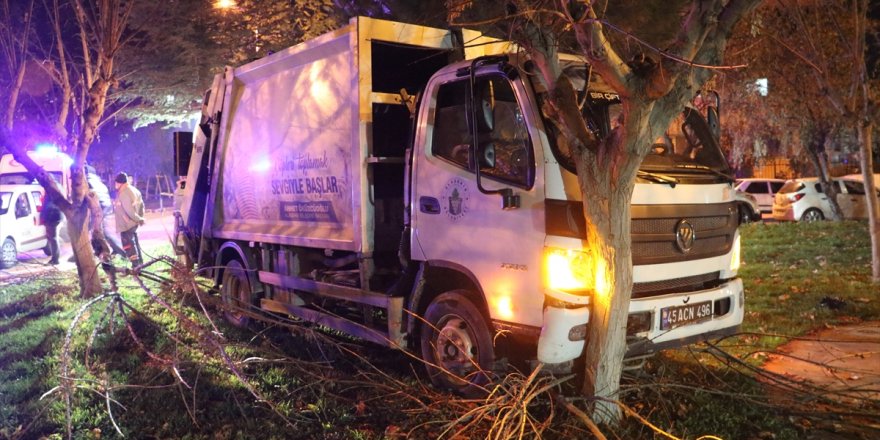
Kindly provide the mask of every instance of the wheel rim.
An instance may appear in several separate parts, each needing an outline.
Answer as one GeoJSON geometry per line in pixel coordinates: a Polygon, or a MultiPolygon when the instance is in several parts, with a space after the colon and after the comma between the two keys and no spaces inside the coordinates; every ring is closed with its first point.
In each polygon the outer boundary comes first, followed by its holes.
{"type": "Polygon", "coordinates": [[[225,298],[227,305],[230,306],[226,314],[231,318],[237,321],[241,320],[245,316],[240,311],[243,302],[242,299],[246,294],[244,286],[239,277],[234,276],[230,277],[229,284],[228,293],[225,298]]]}
{"type": "Polygon", "coordinates": [[[0,257],[3,263],[9,264],[13,262],[17,259],[16,251],[14,243],[6,239],[2,245],[2,249],[0,249],[0,257]]]}
{"type": "Polygon", "coordinates": [[[476,348],[474,337],[466,321],[456,316],[450,316],[444,318],[441,322],[434,349],[435,359],[437,363],[442,369],[455,374],[454,381],[467,384],[466,375],[477,370],[477,361],[474,355],[476,348]]]}
{"type": "Polygon", "coordinates": [[[814,222],[820,220],[821,218],[820,214],[816,211],[814,210],[810,210],[806,212],[804,216],[804,220],[808,222],[814,222]]]}

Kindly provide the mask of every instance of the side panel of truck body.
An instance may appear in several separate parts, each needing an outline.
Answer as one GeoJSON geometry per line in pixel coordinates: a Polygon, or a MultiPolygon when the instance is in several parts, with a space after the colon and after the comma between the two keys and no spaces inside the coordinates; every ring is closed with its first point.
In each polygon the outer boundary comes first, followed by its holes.
{"type": "Polygon", "coordinates": [[[226,96],[218,148],[218,162],[214,195],[213,235],[221,238],[353,250],[360,247],[361,233],[355,227],[361,214],[352,200],[360,200],[359,160],[361,154],[357,137],[357,92],[349,33],[341,32],[311,42],[306,46],[275,54],[230,72],[227,76],[226,96]]]}

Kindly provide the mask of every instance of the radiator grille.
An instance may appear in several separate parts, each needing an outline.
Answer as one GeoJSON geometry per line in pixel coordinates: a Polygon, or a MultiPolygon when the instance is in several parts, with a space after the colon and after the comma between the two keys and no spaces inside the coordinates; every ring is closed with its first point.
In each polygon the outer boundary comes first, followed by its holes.
{"type": "Polygon", "coordinates": [[[682,292],[702,290],[717,282],[720,278],[720,273],[716,271],[711,273],[679,278],[651,282],[633,283],[632,298],[642,298],[659,295],[671,292],[682,292]]]}
{"type": "MultiPolygon", "coordinates": [[[[632,218],[632,234],[674,234],[675,230],[680,218],[632,218]]],[[[728,215],[717,215],[719,216],[688,218],[697,231],[724,228],[728,222],[728,215]]]]}

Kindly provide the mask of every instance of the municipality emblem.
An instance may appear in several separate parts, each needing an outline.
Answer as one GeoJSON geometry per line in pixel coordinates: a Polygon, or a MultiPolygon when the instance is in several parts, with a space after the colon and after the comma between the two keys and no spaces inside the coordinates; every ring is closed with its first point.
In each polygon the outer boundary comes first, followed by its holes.
{"type": "Polygon", "coordinates": [[[442,200],[443,210],[448,217],[454,221],[458,220],[464,216],[468,211],[469,191],[466,183],[462,178],[455,177],[448,182],[444,188],[441,200],[442,200]]]}

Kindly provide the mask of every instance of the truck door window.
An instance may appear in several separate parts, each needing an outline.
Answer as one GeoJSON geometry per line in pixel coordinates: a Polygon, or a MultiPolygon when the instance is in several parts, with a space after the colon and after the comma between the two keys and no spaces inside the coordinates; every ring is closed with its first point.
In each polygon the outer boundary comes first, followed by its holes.
{"type": "MultiPolygon", "coordinates": [[[[494,144],[495,167],[482,166],[481,173],[486,177],[526,188],[531,187],[533,182],[534,164],[531,144],[524,118],[510,82],[500,75],[477,78],[476,90],[491,90],[494,113],[494,128],[489,132],[481,134],[478,140],[481,145],[494,144]]],[[[432,141],[432,154],[465,169],[473,171],[472,163],[469,159],[471,139],[466,117],[467,80],[460,80],[441,85],[438,94],[432,141]]]]}

